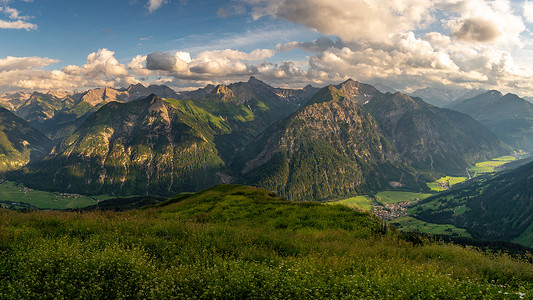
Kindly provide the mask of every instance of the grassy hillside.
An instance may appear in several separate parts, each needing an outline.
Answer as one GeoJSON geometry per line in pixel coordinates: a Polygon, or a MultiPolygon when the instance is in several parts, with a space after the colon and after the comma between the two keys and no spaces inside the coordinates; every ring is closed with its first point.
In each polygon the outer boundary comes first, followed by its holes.
{"type": "Polygon", "coordinates": [[[36,212],[28,213],[0,210],[0,299],[68,298],[105,299],[125,298],[180,299],[306,298],[319,299],[444,299],[493,299],[533,297],[533,268],[531,264],[506,255],[486,254],[474,249],[431,242],[416,236],[404,236],[386,229],[380,220],[366,213],[358,212],[344,206],[288,202],[265,190],[239,186],[218,186],[197,194],[184,195],[148,209],[118,213],[110,212],[73,213],[55,212],[36,212]]]}

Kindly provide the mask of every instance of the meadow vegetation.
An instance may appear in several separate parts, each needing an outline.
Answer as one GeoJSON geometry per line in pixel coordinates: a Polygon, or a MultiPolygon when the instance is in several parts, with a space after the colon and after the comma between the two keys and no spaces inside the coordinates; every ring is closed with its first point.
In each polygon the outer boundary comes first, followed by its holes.
{"type": "Polygon", "coordinates": [[[222,299],[226,298],[277,299],[297,298],[330,299],[514,299],[533,297],[533,273],[532,256],[514,257],[501,253],[488,253],[472,248],[438,242],[416,235],[399,233],[371,214],[340,205],[327,205],[309,202],[288,202],[265,190],[233,185],[215,187],[199,193],[185,194],[145,209],[122,212],[88,212],[82,213],[49,211],[27,212],[0,210],[0,299],[128,299],[135,298],[222,299]]]}

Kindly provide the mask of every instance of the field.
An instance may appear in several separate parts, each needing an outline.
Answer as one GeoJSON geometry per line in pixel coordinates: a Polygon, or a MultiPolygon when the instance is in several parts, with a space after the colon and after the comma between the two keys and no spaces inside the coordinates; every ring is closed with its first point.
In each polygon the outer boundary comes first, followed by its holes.
{"type": "MultiPolygon", "coordinates": [[[[491,173],[496,171],[504,165],[517,159],[513,156],[501,156],[488,161],[481,162],[477,163],[474,167],[469,168],[470,175],[474,177],[478,175],[487,173],[491,173]]],[[[426,184],[432,191],[439,192],[447,190],[452,186],[465,181],[469,178],[465,177],[459,177],[445,176],[433,182],[426,184]]],[[[520,152],[522,156],[526,154],[520,152]]]]}
{"type": "Polygon", "coordinates": [[[515,160],[517,159],[513,156],[502,156],[489,161],[486,161],[478,163],[473,167],[468,169],[473,175],[474,176],[481,174],[490,173],[497,171],[498,169],[499,168],[505,164],[515,160]]]}
{"type": "Polygon", "coordinates": [[[20,184],[10,181],[6,181],[0,184],[0,201],[4,206],[16,208],[23,208],[25,204],[41,209],[72,209],[81,208],[96,204],[97,200],[103,200],[111,197],[108,196],[89,197],[73,194],[55,193],[30,189],[20,184]]]}
{"type": "Polygon", "coordinates": [[[147,209],[122,212],[99,212],[81,213],[50,211],[20,212],[0,209],[0,299],[507,299],[532,298],[533,294],[533,265],[525,260],[505,254],[487,253],[474,248],[442,243],[418,235],[397,232],[372,215],[342,206],[306,202],[290,203],[265,190],[239,186],[219,186],[194,195],[183,195],[147,209]]]}
{"type": "Polygon", "coordinates": [[[363,196],[358,196],[347,199],[337,201],[329,202],[327,203],[330,204],[340,204],[356,208],[367,211],[371,211],[372,209],[372,204],[374,201],[373,197],[366,195],[361,195],[363,196]]]}
{"type": "Polygon", "coordinates": [[[438,192],[447,190],[450,187],[456,184],[463,182],[468,179],[465,177],[459,177],[445,176],[433,182],[427,184],[427,185],[432,191],[436,191],[438,192]]]}
{"type": "Polygon", "coordinates": [[[513,238],[513,242],[521,244],[531,248],[533,248],[533,223],[531,223],[531,225],[518,237],[514,239],[513,238]]]}
{"type": "Polygon", "coordinates": [[[430,196],[431,194],[416,193],[412,192],[390,191],[384,191],[376,194],[375,198],[378,203],[385,204],[396,204],[402,202],[411,202],[417,199],[421,200],[426,198],[430,196]]]}
{"type": "Polygon", "coordinates": [[[445,235],[465,237],[472,238],[472,237],[465,229],[459,228],[449,224],[438,224],[428,223],[417,219],[412,217],[404,217],[393,220],[391,220],[390,223],[395,225],[399,229],[403,231],[416,232],[427,233],[437,235],[445,235]]]}

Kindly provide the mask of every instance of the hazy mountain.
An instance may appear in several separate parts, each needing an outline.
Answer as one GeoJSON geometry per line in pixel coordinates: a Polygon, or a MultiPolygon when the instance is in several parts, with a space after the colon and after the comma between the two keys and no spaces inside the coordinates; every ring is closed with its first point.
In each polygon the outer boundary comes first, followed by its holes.
{"type": "Polygon", "coordinates": [[[473,179],[451,190],[429,198],[422,202],[416,213],[417,218],[434,223],[450,223],[462,228],[466,228],[475,238],[503,240],[514,240],[533,248],[533,163],[529,163],[515,169],[473,179]]]}
{"type": "Polygon", "coordinates": [[[481,89],[453,89],[441,88],[425,87],[427,88],[415,90],[410,96],[422,98],[426,102],[439,107],[446,107],[454,104],[455,102],[471,98],[486,92],[485,90],[481,89]]]}
{"type": "Polygon", "coordinates": [[[50,138],[56,140],[63,138],[74,132],[77,128],[89,115],[97,110],[104,105],[114,101],[125,102],[147,96],[153,93],[161,97],[169,97],[174,98],[178,97],[174,91],[166,86],[151,85],[145,88],[142,84],[136,84],[124,89],[104,88],[92,89],[84,92],[64,93],[66,92],[55,93],[49,92],[45,94],[36,92],[34,93],[19,106],[13,106],[13,110],[20,116],[34,125],[44,132],[50,138]]]}
{"type": "Polygon", "coordinates": [[[440,172],[447,174],[464,174],[467,167],[473,162],[509,153],[509,149],[493,134],[469,116],[430,105],[418,98],[413,98],[401,93],[392,94],[388,93],[375,96],[363,107],[371,113],[380,125],[382,131],[395,147],[403,159],[416,168],[440,172]]]}
{"type": "Polygon", "coordinates": [[[389,86],[378,82],[374,82],[369,84],[371,85],[381,92],[381,93],[385,93],[389,92],[390,93],[394,93],[399,92],[394,88],[389,86]]]}
{"type": "Polygon", "coordinates": [[[15,93],[8,94],[6,93],[0,96],[0,105],[12,111],[16,109],[26,101],[31,95],[30,93],[22,92],[17,92],[15,93]]]}
{"type": "Polygon", "coordinates": [[[513,94],[502,95],[499,91],[492,90],[470,99],[468,99],[451,106],[452,109],[468,114],[483,124],[498,136],[502,140],[506,143],[518,149],[522,149],[529,151],[533,151],[533,104],[513,94]]]}
{"type": "Polygon", "coordinates": [[[0,172],[4,172],[21,168],[31,160],[39,159],[48,153],[50,145],[50,141],[46,136],[27,122],[14,114],[5,108],[0,108],[0,172]]]}
{"type": "Polygon", "coordinates": [[[414,170],[402,165],[392,146],[383,136],[372,116],[333,86],[328,86],[318,91],[305,106],[283,121],[269,128],[244,150],[241,156],[234,164],[246,182],[252,184],[276,191],[291,200],[323,200],[357,194],[401,185],[416,186],[414,170]]]}

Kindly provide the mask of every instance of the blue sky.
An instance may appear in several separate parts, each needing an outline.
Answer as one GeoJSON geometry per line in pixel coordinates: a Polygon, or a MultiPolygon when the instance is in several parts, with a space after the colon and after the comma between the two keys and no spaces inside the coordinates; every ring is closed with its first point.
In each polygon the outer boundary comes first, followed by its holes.
{"type": "Polygon", "coordinates": [[[177,89],[191,89],[211,83],[227,83],[246,79],[252,75],[278,86],[300,87],[310,83],[319,86],[352,78],[359,81],[385,84],[400,90],[409,91],[427,86],[444,87],[493,88],[525,95],[533,95],[533,85],[529,79],[533,72],[533,42],[531,34],[533,18],[533,3],[507,0],[401,0],[395,1],[331,0],[145,0],[101,1],[0,0],[0,93],[21,90],[81,90],[103,86],[122,87],[133,83],[166,84],[177,89]]]}

